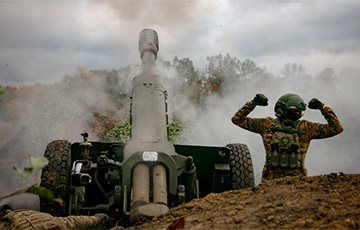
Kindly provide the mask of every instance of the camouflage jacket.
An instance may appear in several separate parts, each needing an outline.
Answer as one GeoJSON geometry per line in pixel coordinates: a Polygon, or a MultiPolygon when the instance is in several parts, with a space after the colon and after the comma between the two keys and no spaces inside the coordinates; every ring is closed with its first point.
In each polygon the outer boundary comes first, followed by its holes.
{"type": "Polygon", "coordinates": [[[16,210],[9,213],[0,220],[0,229],[20,229],[24,230],[37,229],[42,229],[46,230],[51,229],[88,229],[95,229],[99,225],[101,221],[98,217],[92,216],[78,216],[58,217],[54,217],[50,214],[29,210],[19,209],[21,210],[16,210]]]}
{"type": "Polygon", "coordinates": [[[311,139],[320,139],[334,136],[342,132],[343,128],[334,112],[330,107],[325,106],[320,110],[325,119],[327,120],[328,124],[324,124],[316,123],[305,120],[300,120],[295,122],[293,126],[289,126],[282,122],[278,119],[269,117],[263,118],[251,118],[247,115],[252,111],[253,111],[256,106],[252,101],[248,101],[243,107],[238,110],[232,118],[232,122],[236,125],[252,132],[259,133],[262,137],[266,153],[266,161],[264,169],[264,173],[267,170],[266,167],[268,165],[269,157],[271,154],[271,146],[270,142],[274,133],[271,129],[275,127],[287,129],[297,130],[305,134],[299,135],[300,150],[300,154],[302,159],[302,168],[304,172],[301,174],[308,175],[304,166],[306,154],[308,150],[311,139]]]}

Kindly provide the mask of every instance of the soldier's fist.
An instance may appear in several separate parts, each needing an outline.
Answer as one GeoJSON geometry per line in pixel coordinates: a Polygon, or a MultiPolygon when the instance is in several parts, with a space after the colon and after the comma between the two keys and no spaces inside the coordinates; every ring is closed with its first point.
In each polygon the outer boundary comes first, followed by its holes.
{"type": "Polygon", "coordinates": [[[310,109],[320,109],[325,105],[316,98],[314,98],[309,101],[308,106],[310,109]]]}
{"type": "Polygon", "coordinates": [[[261,94],[256,94],[256,95],[253,100],[253,103],[256,105],[263,106],[267,106],[268,104],[268,99],[265,95],[261,94]]]}

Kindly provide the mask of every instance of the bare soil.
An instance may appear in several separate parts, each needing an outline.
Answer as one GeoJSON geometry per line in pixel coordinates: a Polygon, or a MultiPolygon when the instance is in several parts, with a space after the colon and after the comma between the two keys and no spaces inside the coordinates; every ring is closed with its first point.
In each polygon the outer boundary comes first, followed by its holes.
{"type": "MultiPolygon", "coordinates": [[[[309,177],[290,177],[273,180],[247,189],[229,191],[218,194],[210,194],[201,199],[196,199],[190,202],[171,209],[167,214],[155,218],[150,222],[139,226],[127,228],[132,230],[149,229],[268,229],[360,229],[360,175],[356,174],[333,173],[328,175],[309,177]]],[[[114,229],[122,229],[120,226],[114,229]]]]}

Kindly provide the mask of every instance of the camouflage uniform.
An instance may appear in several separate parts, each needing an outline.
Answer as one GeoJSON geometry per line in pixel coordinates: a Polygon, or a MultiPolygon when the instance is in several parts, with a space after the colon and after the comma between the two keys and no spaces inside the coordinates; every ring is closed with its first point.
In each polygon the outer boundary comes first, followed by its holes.
{"type": "Polygon", "coordinates": [[[328,124],[313,123],[306,120],[297,120],[294,124],[289,126],[282,122],[277,118],[273,118],[269,117],[265,118],[250,118],[246,116],[252,111],[253,111],[256,105],[253,101],[248,101],[242,108],[238,110],[232,118],[232,122],[236,125],[243,128],[256,133],[259,133],[262,137],[266,153],[266,161],[264,166],[262,179],[270,179],[288,176],[307,175],[307,171],[304,165],[306,154],[308,150],[311,139],[320,139],[334,136],[342,132],[343,128],[333,110],[329,107],[323,106],[320,110],[322,114],[328,122],[328,124]],[[272,154],[270,141],[272,140],[274,133],[273,128],[278,128],[290,130],[294,130],[297,134],[299,142],[299,167],[293,168],[273,167],[270,162],[270,158],[272,154]]]}
{"type": "Polygon", "coordinates": [[[37,229],[42,229],[46,230],[51,229],[58,229],[62,230],[71,229],[94,229],[101,224],[102,218],[95,216],[78,216],[58,217],[54,217],[50,214],[29,210],[19,209],[21,210],[16,210],[9,213],[7,215],[0,219],[0,229],[20,229],[24,230],[37,229]]]}

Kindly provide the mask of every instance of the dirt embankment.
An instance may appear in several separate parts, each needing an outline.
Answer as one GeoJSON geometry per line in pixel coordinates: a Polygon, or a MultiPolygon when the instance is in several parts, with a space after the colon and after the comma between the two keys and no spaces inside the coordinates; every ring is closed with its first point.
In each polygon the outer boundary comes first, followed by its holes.
{"type": "Polygon", "coordinates": [[[254,229],[290,229],[294,228],[307,229],[360,229],[360,175],[344,174],[345,173],[333,174],[311,177],[294,177],[283,178],[267,182],[248,189],[228,191],[220,194],[211,194],[201,199],[197,199],[190,202],[171,209],[168,214],[156,218],[149,223],[144,224],[140,226],[128,228],[137,230],[144,229],[254,229]]]}

